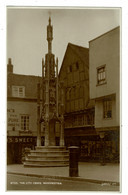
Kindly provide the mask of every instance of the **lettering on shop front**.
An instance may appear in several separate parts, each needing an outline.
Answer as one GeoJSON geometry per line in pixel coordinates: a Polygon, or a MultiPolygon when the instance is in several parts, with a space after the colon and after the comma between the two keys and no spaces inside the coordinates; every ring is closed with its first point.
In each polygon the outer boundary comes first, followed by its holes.
{"type": "Polygon", "coordinates": [[[8,127],[12,127],[14,131],[15,129],[15,128],[20,126],[19,121],[18,115],[16,113],[15,115],[15,110],[13,109],[9,109],[7,110],[8,112],[8,127]]]}
{"type": "Polygon", "coordinates": [[[33,138],[29,138],[23,137],[22,138],[18,137],[8,137],[7,139],[8,143],[28,143],[33,142],[33,138]]]}

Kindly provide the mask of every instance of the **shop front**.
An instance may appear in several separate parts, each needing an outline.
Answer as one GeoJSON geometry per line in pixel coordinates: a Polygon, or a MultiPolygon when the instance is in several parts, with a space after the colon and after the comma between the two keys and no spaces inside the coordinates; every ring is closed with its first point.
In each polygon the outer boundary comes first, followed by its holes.
{"type": "Polygon", "coordinates": [[[80,129],[65,129],[65,144],[67,148],[71,146],[78,146],[80,150],[80,154],[79,161],[92,162],[101,162],[103,158],[106,163],[113,162],[119,162],[119,132],[115,131],[107,131],[109,132],[105,133],[104,138],[101,138],[99,134],[96,133],[95,129],[86,128],[80,129]],[[88,135],[87,133],[88,131],[88,135]]]}
{"type": "MultiPolygon", "coordinates": [[[[7,164],[18,164],[22,163],[22,162],[24,158],[25,148],[28,148],[35,149],[37,138],[33,136],[8,136],[7,139],[7,164]]],[[[42,137],[42,144],[43,146],[44,138],[44,137],[42,137]]]]}

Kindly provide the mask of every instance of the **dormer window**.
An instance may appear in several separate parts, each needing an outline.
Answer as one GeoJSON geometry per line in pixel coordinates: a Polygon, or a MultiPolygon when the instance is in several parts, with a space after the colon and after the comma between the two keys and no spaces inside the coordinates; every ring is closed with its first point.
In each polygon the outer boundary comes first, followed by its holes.
{"type": "Polygon", "coordinates": [[[12,86],[12,96],[15,97],[25,97],[25,87],[23,86],[12,86]]]}

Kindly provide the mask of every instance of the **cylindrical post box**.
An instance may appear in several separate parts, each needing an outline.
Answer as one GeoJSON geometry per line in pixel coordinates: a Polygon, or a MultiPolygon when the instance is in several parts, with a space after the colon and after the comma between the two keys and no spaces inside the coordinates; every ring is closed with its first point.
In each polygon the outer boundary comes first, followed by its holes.
{"type": "Polygon", "coordinates": [[[70,148],[69,146],[69,176],[72,177],[78,177],[78,166],[79,152],[79,147],[75,146],[71,146],[70,148]]]}

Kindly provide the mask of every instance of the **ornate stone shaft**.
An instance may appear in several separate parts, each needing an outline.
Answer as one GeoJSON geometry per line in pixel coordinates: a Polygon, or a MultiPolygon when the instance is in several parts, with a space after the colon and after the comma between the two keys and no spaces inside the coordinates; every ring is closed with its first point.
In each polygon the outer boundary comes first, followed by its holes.
{"type": "Polygon", "coordinates": [[[61,124],[60,127],[61,132],[60,135],[61,138],[60,141],[61,146],[64,145],[64,140],[63,142],[64,136],[64,131],[62,130],[63,126],[63,124],[62,115],[60,118],[58,111],[58,84],[59,86],[58,79],[58,58],[56,59],[56,63],[54,54],[52,54],[52,48],[53,32],[53,28],[51,25],[51,18],[49,18],[49,23],[47,27],[47,34],[48,48],[48,52],[45,56],[45,60],[46,61],[42,60],[42,122],[44,126],[45,132],[45,146],[55,146],[56,144],[56,139],[55,141],[56,133],[56,127],[57,127],[56,123],[58,122],[61,124]]]}

